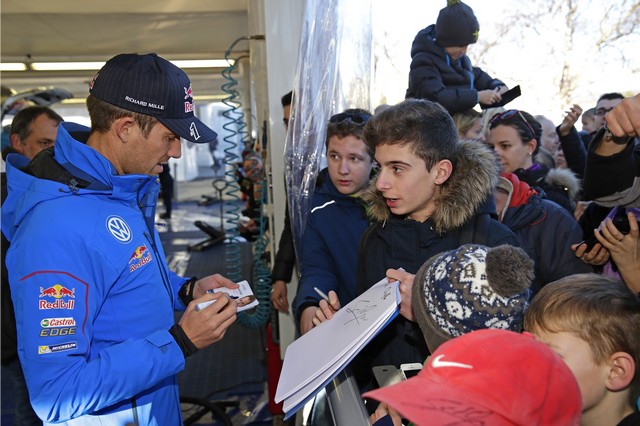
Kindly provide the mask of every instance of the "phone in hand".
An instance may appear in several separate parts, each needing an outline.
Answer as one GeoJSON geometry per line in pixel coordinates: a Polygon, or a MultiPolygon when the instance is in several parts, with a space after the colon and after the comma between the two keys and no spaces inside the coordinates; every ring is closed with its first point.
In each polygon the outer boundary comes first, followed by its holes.
{"type": "Polygon", "coordinates": [[[521,90],[519,85],[516,86],[510,89],[501,95],[501,100],[495,103],[490,105],[486,105],[480,104],[481,109],[485,109],[498,107],[503,106],[512,101],[517,97],[521,96],[521,90]]]}
{"type": "Polygon", "coordinates": [[[591,234],[581,242],[580,242],[578,246],[585,244],[586,248],[585,253],[591,251],[591,250],[595,245],[595,244],[599,242],[595,236],[595,234],[591,234]]]}
{"type": "Polygon", "coordinates": [[[611,220],[618,230],[620,232],[625,235],[629,234],[630,230],[630,226],[628,218],[625,213],[622,217],[617,215],[611,220]]]}
{"type": "MultiPolygon", "coordinates": [[[[620,208],[616,214],[612,219],[613,225],[617,228],[619,232],[625,235],[629,234],[630,230],[630,226],[628,218],[626,214],[626,209],[620,208]]],[[[598,241],[594,233],[591,233],[586,239],[579,244],[587,244],[587,252],[591,250],[595,245],[598,241]]],[[[640,221],[638,221],[639,227],[640,225],[640,221]]]]}

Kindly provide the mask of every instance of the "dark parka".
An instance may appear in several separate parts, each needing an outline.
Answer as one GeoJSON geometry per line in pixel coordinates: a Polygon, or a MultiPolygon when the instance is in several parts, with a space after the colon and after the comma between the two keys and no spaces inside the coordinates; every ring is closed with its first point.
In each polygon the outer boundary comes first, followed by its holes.
{"type": "MultiPolygon", "coordinates": [[[[453,172],[436,196],[437,211],[424,223],[391,214],[382,195],[372,190],[366,197],[372,218],[376,223],[370,226],[361,240],[359,259],[358,289],[360,294],[384,277],[388,268],[402,268],[414,275],[426,260],[437,254],[454,249],[465,243],[477,243],[492,247],[502,244],[520,245],[517,238],[509,229],[496,220],[492,194],[498,177],[498,167],[493,153],[484,146],[475,142],[460,142],[454,165],[453,172]]],[[[366,389],[372,385],[371,366],[390,364],[398,366],[402,363],[423,362],[429,354],[425,341],[417,324],[398,316],[377,336],[367,346],[352,365],[361,386],[366,389]]]]}
{"type": "MultiPolygon", "coordinates": [[[[583,239],[582,230],[577,221],[567,211],[557,204],[544,198],[535,191],[530,191],[526,194],[512,194],[513,199],[520,199],[524,203],[517,205],[510,205],[504,215],[502,222],[512,230],[520,240],[522,247],[534,261],[535,278],[532,284],[532,294],[535,295],[544,285],[569,275],[593,272],[592,268],[578,259],[570,248],[571,244],[579,243],[583,239]]],[[[525,191],[529,190],[528,185],[515,187],[514,191],[525,191]]]]}
{"type": "Polygon", "coordinates": [[[409,75],[409,86],[406,93],[406,98],[418,98],[427,99],[441,104],[451,114],[473,108],[479,102],[478,91],[492,89],[505,85],[502,81],[493,78],[480,68],[472,66],[470,59],[465,55],[456,61],[451,60],[443,48],[436,44],[435,37],[435,25],[431,25],[417,33],[413,42],[411,52],[412,59],[409,75]]]}

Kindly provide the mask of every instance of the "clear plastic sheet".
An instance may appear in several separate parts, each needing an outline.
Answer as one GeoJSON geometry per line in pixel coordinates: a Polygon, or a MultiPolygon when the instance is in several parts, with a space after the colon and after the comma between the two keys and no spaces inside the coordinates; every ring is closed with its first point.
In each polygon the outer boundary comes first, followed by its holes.
{"type": "Polygon", "coordinates": [[[328,121],[331,116],[348,108],[372,109],[370,97],[373,68],[373,49],[371,0],[308,0],[304,14],[294,87],[294,95],[290,123],[285,146],[285,173],[288,202],[295,247],[298,259],[303,248],[301,242],[317,175],[326,163],[324,155],[325,147],[325,133],[328,121]]]}

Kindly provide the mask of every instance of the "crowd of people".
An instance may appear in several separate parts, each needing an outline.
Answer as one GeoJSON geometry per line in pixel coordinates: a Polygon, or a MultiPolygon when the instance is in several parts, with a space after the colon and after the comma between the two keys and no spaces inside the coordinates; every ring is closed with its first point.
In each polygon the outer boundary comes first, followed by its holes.
{"type": "MultiPolygon", "coordinates": [[[[470,7],[454,0],[441,11],[436,23],[419,32],[411,49],[412,59],[406,100],[396,105],[385,105],[363,124],[363,138],[375,159],[374,176],[369,187],[351,195],[361,198],[370,225],[350,244],[340,243],[340,249],[357,246],[356,296],[384,277],[399,282],[400,314],[369,343],[350,365],[375,425],[400,424],[405,419],[417,424],[443,424],[463,418],[453,413],[452,400],[434,402],[434,396],[453,395],[460,413],[471,407],[465,393],[477,395],[495,386],[496,373],[466,372],[461,382],[447,376],[435,386],[439,374],[429,360],[456,353],[454,341],[472,354],[479,367],[498,368],[518,383],[518,394],[532,386],[525,399],[519,399],[501,383],[501,398],[471,397],[473,411],[492,411],[491,424],[593,424],[630,425],[640,422],[640,332],[640,249],[638,180],[640,175],[640,94],[627,98],[618,93],[604,93],[585,113],[580,105],[569,105],[561,123],[527,111],[506,108],[501,99],[508,86],[470,63],[465,50],[477,40],[479,25],[470,7]],[[371,367],[425,361],[425,372],[389,390],[377,388],[371,367]],[[507,340],[515,347],[489,350],[495,364],[476,361],[483,344],[465,346],[469,336],[487,328],[510,330],[504,335],[486,337],[507,340]],[[517,363],[501,361],[501,357],[514,355],[522,331],[531,333],[522,343],[531,346],[517,363]],[[553,382],[544,372],[550,363],[563,371],[563,381],[553,382]],[[558,352],[539,365],[535,358],[540,352],[558,352]],[[440,352],[440,344],[452,339],[451,352],[440,352]],[[543,384],[538,381],[540,373],[548,379],[543,384]],[[575,127],[582,117],[582,130],[575,127]]],[[[311,256],[306,247],[340,231],[335,222],[322,224],[313,220],[319,207],[313,207],[309,217],[314,225],[297,255],[305,260],[293,306],[304,306],[304,317],[296,313],[301,334],[313,327],[330,320],[335,312],[354,298],[344,291],[355,283],[338,278],[346,275],[337,256],[311,256]],[[323,293],[312,291],[321,284],[323,293]]],[[[313,206],[341,205],[339,199],[322,197],[313,206]]],[[[311,417],[311,424],[323,424],[321,419],[311,417]]],[[[282,312],[282,300],[273,303],[282,312]]],[[[282,295],[282,281],[275,297],[282,295]]]]}
{"type": "MultiPolygon", "coordinates": [[[[640,95],[603,94],[589,110],[570,104],[561,124],[529,111],[504,108],[507,84],[471,64],[466,48],[478,40],[479,24],[470,6],[456,0],[449,0],[434,23],[418,33],[411,49],[412,60],[406,100],[374,111],[352,107],[327,118],[325,140],[327,167],[318,174],[299,253],[294,251],[288,215],[273,266],[273,307],[281,312],[291,310],[300,334],[308,333],[383,277],[399,282],[399,314],[350,363],[373,424],[450,424],[455,421],[487,424],[640,425],[640,95]],[[372,366],[424,362],[426,367],[415,377],[389,388],[377,388],[372,366]],[[286,291],[298,257],[301,283],[295,295],[286,291]]],[[[93,127],[82,135],[72,133],[60,116],[44,106],[27,108],[16,115],[11,129],[2,197],[3,269],[2,363],[13,373],[20,416],[29,421],[70,424],[181,424],[176,375],[190,355],[222,339],[236,317],[237,302],[212,288],[237,286],[219,274],[201,278],[180,276],[169,269],[154,223],[161,176],[169,159],[181,156],[180,137],[195,143],[212,143],[217,135],[194,116],[190,81],[184,72],[157,55],[124,54],[110,59],[91,82],[87,106],[93,127]],[[198,312],[194,305],[210,300],[217,302],[198,312]],[[175,310],[185,312],[176,324],[175,310]]],[[[261,163],[261,156],[249,152],[244,159],[248,180],[261,163]]],[[[282,97],[285,127],[289,124],[295,93],[282,97]]],[[[171,204],[166,202],[163,217],[171,218],[171,204]]],[[[311,424],[326,424],[321,412],[311,424]]]]}

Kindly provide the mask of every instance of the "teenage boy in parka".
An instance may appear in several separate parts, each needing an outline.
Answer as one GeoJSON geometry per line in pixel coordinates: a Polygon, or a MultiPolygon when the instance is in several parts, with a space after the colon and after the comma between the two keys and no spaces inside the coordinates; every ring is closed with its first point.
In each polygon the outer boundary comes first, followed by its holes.
{"type": "MultiPolygon", "coordinates": [[[[499,167],[492,153],[484,145],[469,141],[458,142],[456,128],[450,115],[440,105],[426,100],[408,99],[374,116],[365,127],[364,137],[379,167],[375,188],[366,198],[370,206],[370,214],[375,223],[369,227],[361,239],[358,260],[358,295],[386,276],[391,280],[400,280],[400,315],[368,344],[352,365],[361,388],[369,389],[374,384],[370,366],[423,362],[429,353],[411,308],[411,291],[414,275],[425,261],[436,254],[455,249],[466,243],[482,244],[491,247],[503,244],[520,245],[516,236],[507,228],[496,220],[493,190],[498,179],[499,167]]],[[[329,295],[331,305],[322,300],[316,315],[320,321],[328,319],[340,305],[332,291],[329,295]]]]}

